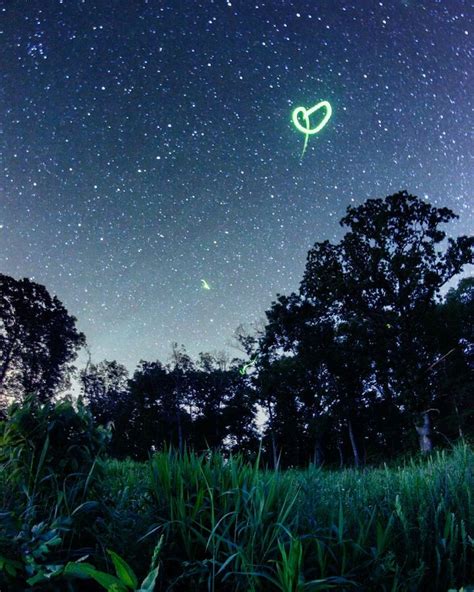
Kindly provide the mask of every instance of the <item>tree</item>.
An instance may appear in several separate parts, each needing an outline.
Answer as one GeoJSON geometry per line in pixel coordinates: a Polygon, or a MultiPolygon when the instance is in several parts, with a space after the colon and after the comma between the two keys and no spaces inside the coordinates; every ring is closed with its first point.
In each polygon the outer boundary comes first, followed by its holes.
{"type": "Polygon", "coordinates": [[[69,315],[66,309],[56,296],[52,297],[44,286],[33,282],[26,278],[19,280],[0,274],[0,399],[4,402],[10,400],[21,400],[25,395],[34,394],[41,403],[49,400],[57,389],[65,384],[72,369],[71,364],[76,357],[78,349],[85,344],[85,336],[77,330],[75,317],[69,315]]]}
{"type": "Polygon", "coordinates": [[[172,345],[171,363],[167,366],[168,375],[171,379],[172,385],[170,396],[166,399],[166,406],[168,415],[167,420],[170,424],[174,423],[177,431],[177,446],[180,452],[183,450],[185,440],[186,440],[184,421],[188,423],[192,416],[191,401],[192,396],[191,391],[190,379],[194,370],[194,365],[184,346],[179,347],[175,341],[172,345]],[[185,411],[185,407],[189,408],[189,415],[185,411]]]}
{"type": "Polygon", "coordinates": [[[120,457],[129,456],[139,459],[146,459],[150,452],[171,446],[180,452],[185,448],[200,450],[211,448],[223,451],[253,453],[258,447],[258,437],[255,425],[255,404],[253,391],[243,379],[236,366],[230,366],[227,357],[223,355],[200,354],[199,360],[195,364],[183,348],[174,344],[170,363],[166,365],[156,362],[141,361],[125,389],[125,375],[115,363],[104,363],[98,368],[92,367],[82,375],[85,386],[84,395],[102,422],[113,421],[113,436],[110,448],[111,453],[120,457]]]}
{"type": "Polygon", "coordinates": [[[255,395],[254,391],[248,383],[243,379],[236,367],[228,371],[229,388],[228,389],[228,395],[225,406],[222,412],[222,421],[225,427],[225,441],[224,439],[225,450],[233,454],[238,453],[255,456],[259,448],[260,438],[256,425],[256,410],[255,395]]]}
{"type": "Polygon", "coordinates": [[[265,338],[260,341],[261,351],[259,359],[258,383],[261,403],[268,415],[267,430],[273,452],[286,465],[304,464],[309,462],[320,464],[328,452],[336,453],[342,464],[345,456],[345,448],[350,448],[356,466],[363,462],[357,441],[358,423],[370,423],[367,410],[373,395],[366,385],[371,370],[357,326],[346,323],[335,323],[325,315],[325,311],[316,303],[292,293],[289,297],[280,296],[267,313],[268,323],[265,338]]]}
{"type": "Polygon", "coordinates": [[[119,406],[124,402],[128,392],[128,371],[124,366],[114,361],[109,361],[105,360],[97,364],[90,364],[80,373],[81,391],[90,411],[97,423],[104,425],[115,420],[117,415],[119,406]]]}
{"type": "MultiPolygon", "coordinates": [[[[280,296],[267,314],[268,322],[265,335],[260,341],[260,367],[267,361],[272,365],[284,355],[294,356],[293,370],[297,367],[309,386],[310,397],[302,398],[304,390],[294,391],[295,378],[287,377],[293,386],[286,396],[299,399],[299,414],[307,414],[302,428],[308,431],[310,417],[321,427],[329,417],[332,435],[343,445],[341,438],[344,426],[356,464],[361,461],[360,442],[395,453],[401,450],[401,443],[411,439],[413,420],[420,418],[428,448],[431,444],[431,411],[440,394],[430,368],[440,356],[439,340],[433,337],[433,325],[440,289],[472,259],[473,238],[464,236],[446,241],[446,234],[439,226],[457,217],[448,208],[437,208],[403,191],[383,199],[370,200],[357,207],[349,207],[341,223],[348,231],[341,241],[334,245],[327,241],[318,243],[310,250],[299,294],[280,296]]],[[[285,390],[285,373],[278,380],[278,391],[285,390]]]]}
{"type": "Polygon", "coordinates": [[[210,448],[233,452],[254,452],[258,445],[258,440],[255,424],[255,400],[253,391],[240,374],[238,366],[230,364],[227,355],[223,353],[214,355],[207,353],[201,353],[199,360],[190,382],[191,389],[190,396],[193,412],[192,440],[193,446],[199,450],[210,448]]]}
{"type": "MultiPolygon", "coordinates": [[[[438,346],[431,337],[429,328],[441,287],[473,260],[474,237],[463,236],[456,239],[449,238],[445,249],[440,248],[447,235],[439,226],[457,218],[449,208],[437,208],[414,196],[401,192],[384,199],[370,200],[358,207],[349,207],[340,224],[349,228],[334,255],[339,271],[334,274],[331,284],[335,288],[333,302],[345,320],[359,323],[359,332],[369,347],[377,382],[389,406],[403,407],[413,418],[421,416],[425,430],[429,420],[428,409],[432,408],[438,395],[428,368],[436,359],[438,346]]],[[[323,299],[319,274],[320,268],[318,258],[319,244],[308,255],[308,262],[302,284],[302,291],[307,297],[323,299]]],[[[399,439],[401,435],[399,431],[393,437],[399,439]]]]}
{"type": "Polygon", "coordinates": [[[121,455],[128,455],[138,459],[146,459],[152,450],[159,450],[166,446],[172,446],[179,449],[183,444],[183,436],[189,429],[190,418],[184,406],[184,399],[177,397],[178,392],[176,385],[176,376],[171,375],[168,368],[158,361],[154,362],[141,361],[129,382],[129,392],[121,408],[121,434],[126,438],[121,442],[122,448],[121,455]]]}

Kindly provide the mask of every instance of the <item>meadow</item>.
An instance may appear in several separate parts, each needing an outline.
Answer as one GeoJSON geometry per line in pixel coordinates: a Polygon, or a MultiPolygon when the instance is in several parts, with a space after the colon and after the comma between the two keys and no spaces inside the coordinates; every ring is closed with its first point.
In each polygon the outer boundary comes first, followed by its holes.
{"type": "Polygon", "coordinates": [[[219,454],[168,451],[155,454],[146,462],[110,459],[94,452],[106,433],[82,425],[73,412],[59,428],[70,435],[73,424],[76,430],[75,443],[65,447],[54,429],[38,432],[42,419],[20,411],[13,415],[2,433],[0,485],[0,590],[138,590],[284,592],[319,590],[444,591],[465,588],[474,582],[474,449],[465,442],[425,458],[415,457],[398,465],[337,470],[311,467],[305,470],[267,471],[258,460],[250,462],[239,456],[227,458],[219,454]]]}

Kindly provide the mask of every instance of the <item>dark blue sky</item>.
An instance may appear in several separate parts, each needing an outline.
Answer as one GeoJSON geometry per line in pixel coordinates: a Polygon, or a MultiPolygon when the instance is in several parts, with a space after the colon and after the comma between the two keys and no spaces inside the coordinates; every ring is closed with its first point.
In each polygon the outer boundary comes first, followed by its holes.
{"type": "Polygon", "coordinates": [[[321,1],[301,2],[101,0],[18,0],[3,3],[0,14],[0,167],[0,272],[19,277],[28,276],[58,295],[86,333],[94,360],[114,358],[132,368],[140,358],[166,360],[173,340],[186,345],[191,354],[223,348],[238,324],[259,320],[278,293],[288,293],[299,287],[307,251],[315,241],[340,238],[339,221],[348,206],[405,189],[439,206],[450,206],[461,218],[448,229],[451,235],[473,232],[472,203],[472,38],[467,1],[321,1]],[[291,124],[291,111],[300,104],[309,108],[323,99],[331,102],[334,113],[323,131],[310,139],[304,159],[300,159],[304,138],[291,124]],[[212,290],[202,290],[201,279],[206,279],[212,290]]]}

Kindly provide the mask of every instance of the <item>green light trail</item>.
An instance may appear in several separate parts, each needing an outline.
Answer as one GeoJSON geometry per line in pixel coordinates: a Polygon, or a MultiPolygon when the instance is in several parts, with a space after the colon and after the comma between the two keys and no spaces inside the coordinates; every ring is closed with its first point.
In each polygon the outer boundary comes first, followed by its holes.
{"type": "Polygon", "coordinates": [[[257,356],[255,356],[255,358],[246,364],[243,365],[239,370],[239,371],[241,375],[245,375],[248,368],[255,364],[256,360],[257,360],[257,356]]]}
{"type": "Polygon", "coordinates": [[[301,158],[304,156],[310,135],[316,134],[324,128],[328,122],[332,114],[332,107],[328,101],[322,101],[309,109],[302,107],[296,107],[292,113],[292,120],[297,130],[304,134],[305,134],[305,140],[301,158]],[[310,128],[310,116],[321,108],[325,108],[326,112],[321,122],[314,128],[310,128]],[[300,117],[304,119],[305,126],[301,125],[300,117]]]}
{"type": "Polygon", "coordinates": [[[206,280],[202,279],[201,280],[202,284],[202,288],[206,290],[210,290],[211,288],[207,282],[206,280]]]}

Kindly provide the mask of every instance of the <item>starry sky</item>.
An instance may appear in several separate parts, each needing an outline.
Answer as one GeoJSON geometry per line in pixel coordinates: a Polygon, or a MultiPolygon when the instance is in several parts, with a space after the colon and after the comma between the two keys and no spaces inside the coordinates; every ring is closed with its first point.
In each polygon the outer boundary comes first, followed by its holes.
{"type": "Polygon", "coordinates": [[[184,344],[190,354],[227,348],[232,356],[240,353],[227,346],[237,325],[261,320],[277,294],[298,290],[308,249],[318,240],[338,240],[343,233],[338,223],[348,206],[405,189],[437,205],[451,207],[461,218],[448,228],[451,235],[472,233],[472,97],[472,34],[466,0],[313,0],[304,2],[285,0],[5,0],[0,7],[0,272],[17,277],[31,277],[60,298],[86,335],[94,361],[113,358],[133,369],[139,359],[168,361],[172,341],[184,344]],[[324,99],[332,103],[333,115],[322,132],[310,138],[304,158],[300,158],[305,138],[292,124],[291,113],[299,105],[309,108],[324,99]],[[211,290],[201,288],[205,278],[211,290]]]}

